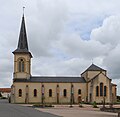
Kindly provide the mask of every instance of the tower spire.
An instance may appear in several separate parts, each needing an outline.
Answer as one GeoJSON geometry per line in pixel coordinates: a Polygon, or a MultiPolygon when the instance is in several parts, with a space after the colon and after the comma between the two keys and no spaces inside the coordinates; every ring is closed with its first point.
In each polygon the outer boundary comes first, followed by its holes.
{"type": "Polygon", "coordinates": [[[25,6],[24,8],[23,6],[23,13],[21,25],[19,36],[19,39],[17,48],[13,53],[13,54],[16,53],[29,53],[31,56],[32,57],[31,53],[29,51],[28,47],[27,36],[25,24],[24,11],[25,6]]]}
{"type": "Polygon", "coordinates": [[[21,26],[19,37],[18,48],[16,49],[20,49],[23,50],[24,48],[24,50],[28,51],[28,48],[27,37],[25,23],[24,14],[23,14],[21,26]]]}

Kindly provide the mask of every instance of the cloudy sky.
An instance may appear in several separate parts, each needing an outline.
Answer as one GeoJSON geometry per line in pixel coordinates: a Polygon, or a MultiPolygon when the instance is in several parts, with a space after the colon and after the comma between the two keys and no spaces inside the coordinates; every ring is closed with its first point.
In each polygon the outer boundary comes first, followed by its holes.
{"type": "Polygon", "coordinates": [[[29,49],[33,55],[32,64],[32,75],[59,75],[61,76],[66,75],[77,76],[93,63],[107,70],[108,70],[108,76],[113,79],[113,83],[117,83],[118,87],[118,94],[120,94],[120,0],[58,0],[11,0],[6,2],[5,0],[0,0],[0,62],[0,87],[10,87],[12,83],[13,73],[13,56],[12,52],[16,49],[18,41],[19,34],[22,14],[22,7],[25,6],[25,16],[27,32],[28,39],[29,45],[29,49]]]}

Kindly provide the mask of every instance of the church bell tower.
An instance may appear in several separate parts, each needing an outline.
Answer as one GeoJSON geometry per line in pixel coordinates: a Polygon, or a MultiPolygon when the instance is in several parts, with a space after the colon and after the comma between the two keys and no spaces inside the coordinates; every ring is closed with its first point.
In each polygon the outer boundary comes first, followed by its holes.
{"type": "Polygon", "coordinates": [[[14,52],[13,50],[14,58],[14,74],[13,79],[29,79],[31,75],[31,61],[32,55],[29,51],[28,47],[27,36],[26,32],[25,21],[24,15],[23,13],[21,27],[19,37],[18,45],[16,50],[14,52]]]}

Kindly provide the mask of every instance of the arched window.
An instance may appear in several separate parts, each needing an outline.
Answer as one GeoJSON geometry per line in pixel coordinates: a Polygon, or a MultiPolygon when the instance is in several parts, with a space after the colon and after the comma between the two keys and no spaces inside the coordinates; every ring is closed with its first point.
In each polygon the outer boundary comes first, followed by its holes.
{"type": "Polygon", "coordinates": [[[96,96],[99,96],[99,86],[96,86],[96,96]]]}
{"type": "Polygon", "coordinates": [[[107,88],[108,87],[104,86],[104,96],[108,95],[107,94],[107,88]]]}
{"type": "Polygon", "coordinates": [[[67,90],[65,88],[63,91],[63,96],[66,97],[67,95],[67,90]]]}
{"type": "Polygon", "coordinates": [[[103,96],[103,83],[100,83],[100,96],[103,96]]]}
{"type": "Polygon", "coordinates": [[[19,92],[19,97],[22,97],[22,90],[20,88],[19,90],[18,94],[19,92]]]}
{"type": "Polygon", "coordinates": [[[49,97],[52,97],[52,89],[49,89],[49,97]]]}
{"type": "Polygon", "coordinates": [[[78,95],[82,94],[81,93],[81,89],[78,89],[78,95]]]}
{"type": "Polygon", "coordinates": [[[20,72],[24,72],[24,60],[22,59],[20,59],[18,63],[18,71],[20,72]]]}
{"type": "Polygon", "coordinates": [[[34,89],[34,97],[37,97],[37,91],[38,90],[34,89]]]}
{"type": "Polygon", "coordinates": [[[19,61],[18,67],[18,71],[21,72],[21,62],[19,61]]]}

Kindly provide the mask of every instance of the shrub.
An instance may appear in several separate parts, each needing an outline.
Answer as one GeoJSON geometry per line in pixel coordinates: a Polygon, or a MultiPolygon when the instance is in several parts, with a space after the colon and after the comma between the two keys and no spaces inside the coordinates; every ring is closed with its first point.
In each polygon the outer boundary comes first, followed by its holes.
{"type": "Polygon", "coordinates": [[[79,105],[79,107],[83,107],[83,104],[82,106],[83,102],[80,102],[79,105]]]}
{"type": "Polygon", "coordinates": [[[97,105],[96,101],[94,101],[93,104],[93,108],[98,108],[97,105]]]}
{"type": "Polygon", "coordinates": [[[41,107],[39,108],[48,107],[55,107],[51,104],[44,104],[46,105],[40,104],[34,104],[33,107],[41,107]]]}

